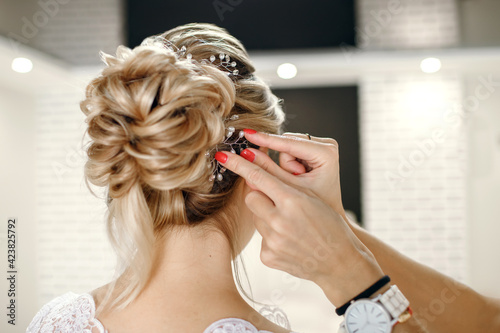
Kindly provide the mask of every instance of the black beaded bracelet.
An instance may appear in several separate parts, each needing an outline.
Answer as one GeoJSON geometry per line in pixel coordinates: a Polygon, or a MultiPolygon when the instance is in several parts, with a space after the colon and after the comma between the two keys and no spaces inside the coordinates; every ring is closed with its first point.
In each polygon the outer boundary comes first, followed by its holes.
{"type": "Polygon", "coordinates": [[[335,311],[339,317],[340,316],[344,315],[347,309],[351,303],[359,299],[368,297],[384,286],[386,284],[390,282],[390,276],[386,275],[380,279],[364,291],[343,305],[335,310],[335,311]]]}

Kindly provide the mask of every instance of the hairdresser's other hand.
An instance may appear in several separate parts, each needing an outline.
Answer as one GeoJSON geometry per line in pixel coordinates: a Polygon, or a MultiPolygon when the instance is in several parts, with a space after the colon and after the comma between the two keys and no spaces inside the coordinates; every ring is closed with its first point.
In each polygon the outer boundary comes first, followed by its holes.
{"type": "Polygon", "coordinates": [[[328,204],[323,201],[311,190],[294,185],[288,182],[293,175],[281,169],[281,173],[273,169],[274,175],[257,165],[246,160],[267,156],[264,152],[252,158],[244,153],[240,156],[227,152],[218,152],[215,157],[228,169],[241,175],[253,190],[246,197],[246,204],[253,213],[255,226],[263,238],[261,253],[261,260],[266,266],[285,271],[295,276],[313,281],[321,287],[334,306],[340,306],[365,289],[383,276],[382,270],[371,253],[350,229],[342,217],[328,204]]]}

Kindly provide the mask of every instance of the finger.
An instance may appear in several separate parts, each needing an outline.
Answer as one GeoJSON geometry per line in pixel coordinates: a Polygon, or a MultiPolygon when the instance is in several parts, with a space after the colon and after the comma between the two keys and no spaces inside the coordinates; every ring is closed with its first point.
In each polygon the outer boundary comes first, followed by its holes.
{"type": "Polygon", "coordinates": [[[301,163],[293,156],[289,154],[281,152],[279,156],[279,164],[281,168],[290,173],[295,174],[301,174],[306,172],[306,170],[305,166],[301,163]]]}
{"type": "Polygon", "coordinates": [[[270,226],[266,222],[269,217],[273,216],[275,207],[273,202],[265,195],[259,191],[251,191],[245,198],[245,202],[248,207],[254,215],[253,221],[256,228],[263,238],[268,236],[271,230],[270,226]]]}
{"type": "MultiPolygon", "coordinates": [[[[295,174],[301,174],[305,173],[308,169],[307,167],[307,163],[301,163],[304,161],[299,160],[294,156],[287,153],[280,153],[279,160],[280,167],[289,172],[295,174]]],[[[331,138],[324,138],[320,137],[310,136],[310,141],[321,142],[326,144],[330,144],[338,146],[337,141],[331,138]]],[[[309,140],[308,134],[287,132],[282,135],[284,136],[291,137],[296,137],[309,140]]]]}
{"type": "Polygon", "coordinates": [[[279,205],[279,199],[283,197],[289,192],[294,190],[292,187],[284,183],[276,177],[270,174],[257,165],[236,154],[234,154],[228,151],[218,151],[215,155],[216,160],[230,170],[241,176],[257,189],[270,198],[276,206],[279,205]]]}
{"type": "Polygon", "coordinates": [[[285,136],[265,133],[261,132],[251,133],[246,130],[245,136],[248,140],[262,147],[266,147],[277,151],[286,153],[300,159],[307,161],[310,166],[313,167],[321,165],[325,162],[321,160],[325,152],[324,150],[325,146],[333,146],[333,139],[331,139],[331,143],[319,142],[302,138],[298,136],[290,135],[285,136]]]}
{"type": "Polygon", "coordinates": [[[272,175],[285,182],[289,184],[293,182],[294,178],[289,173],[284,170],[271,159],[268,154],[260,150],[252,148],[247,148],[240,154],[247,156],[245,151],[250,151],[253,155],[253,159],[251,162],[259,166],[267,172],[272,175]]]}
{"type": "Polygon", "coordinates": [[[258,190],[258,188],[247,180],[245,178],[245,181],[247,185],[248,186],[253,190],[259,191],[258,190]]]}
{"type": "Polygon", "coordinates": [[[272,216],[274,214],[275,208],[274,202],[266,195],[259,191],[252,191],[247,194],[245,198],[245,202],[248,207],[252,212],[255,215],[261,218],[264,218],[272,216]]]}
{"type": "Polygon", "coordinates": [[[271,264],[273,264],[272,257],[273,259],[272,253],[268,246],[266,238],[263,237],[262,240],[261,244],[260,259],[262,263],[266,266],[270,268],[276,268],[271,264]]]}
{"type": "Polygon", "coordinates": [[[328,144],[332,144],[338,146],[338,143],[335,139],[331,138],[318,137],[314,136],[310,136],[310,140],[308,135],[303,133],[284,132],[286,133],[283,133],[283,136],[290,137],[297,137],[302,139],[306,139],[312,141],[324,143],[328,144]]]}

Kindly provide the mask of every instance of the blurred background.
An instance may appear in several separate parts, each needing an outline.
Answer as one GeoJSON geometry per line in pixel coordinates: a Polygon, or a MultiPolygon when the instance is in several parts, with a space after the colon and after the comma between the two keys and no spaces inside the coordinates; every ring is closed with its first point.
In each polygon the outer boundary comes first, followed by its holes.
{"type": "MultiPolygon", "coordinates": [[[[85,86],[105,66],[99,61],[98,50],[113,54],[119,44],[135,47],[147,36],[157,34],[184,23],[209,21],[225,28],[245,44],[259,74],[283,100],[287,116],[286,131],[336,138],[339,143],[344,206],[364,227],[405,254],[475,288],[482,293],[500,298],[500,91],[500,0],[356,0],[332,1],[194,0],[187,2],[167,0],[0,0],[0,249],[0,276],[1,332],[23,332],[41,306],[66,291],[87,292],[109,281],[115,261],[104,232],[104,203],[90,194],[83,181],[84,154],[80,146],[85,126],[78,102],[83,99],[85,86]],[[16,326],[7,323],[8,287],[7,227],[9,218],[16,218],[16,326]]],[[[255,300],[280,307],[287,313],[293,330],[314,333],[336,331],[340,319],[319,288],[313,284],[267,268],[259,261],[260,239],[257,233],[243,255],[255,300]]]]}

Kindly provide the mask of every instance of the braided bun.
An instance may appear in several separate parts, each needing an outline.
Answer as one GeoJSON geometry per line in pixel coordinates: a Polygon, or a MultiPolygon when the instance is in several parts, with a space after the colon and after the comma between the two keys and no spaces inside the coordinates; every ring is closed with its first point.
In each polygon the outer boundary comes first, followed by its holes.
{"type": "Polygon", "coordinates": [[[88,151],[89,160],[86,166],[89,181],[98,186],[109,186],[109,196],[114,199],[123,196],[136,182],[142,182],[154,189],[167,190],[178,188],[190,189],[199,186],[199,179],[208,179],[209,171],[204,151],[220,142],[225,132],[223,120],[230,112],[235,102],[235,87],[227,75],[213,66],[189,62],[178,58],[174,52],[156,47],[140,46],[132,50],[121,45],[117,51],[117,58],[103,53],[103,58],[109,66],[103,70],[102,75],[91,82],[87,90],[87,100],[82,103],[82,109],[87,116],[88,134],[93,141],[88,151]]]}
{"type": "Polygon", "coordinates": [[[96,314],[108,307],[123,308],[133,300],[143,288],[151,273],[155,246],[174,226],[194,226],[202,223],[222,232],[228,238],[234,258],[237,254],[237,211],[230,205],[232,196],[241,181],[240,176],[227,171],[223,185],[208,182],[212,170],[207,167],[206,153],[224,140],[225,124],[239,130],[247,128],[278,134],[285,119],[279,100],[264,82],[254,74],[254,68],[243,45],[225,30],[214,25],[194,23],[178,27],[159,35],[178,49],[184,48],[192,57],[192,61],[182,58],[174,51],[145,43],[132,49],[119,45],[115,57],[101,52],[101,58],[107,65],[99,76],[91,81],[87,87],[85,99],[79,103],[88,124],[87,132],[91,142],[87,150],[88,160],[85,166],[85,182],[90,183],[107,189],[108,210],[106,222],[108,237],[118,257],[116,273],[117,277],[112,283],[104,300],[100,304],[96,314]],[[228,55],[235,63],[239,75],[229,77],[225,71],[203,60],[222,53],[228,55]],[[110,297],[119,279],[124,284],[117,297],[110,301],[110,297]]]}

